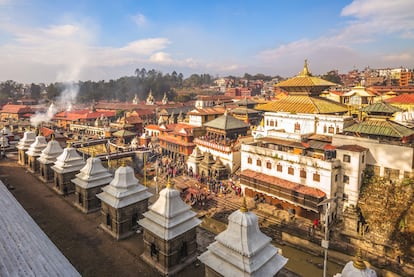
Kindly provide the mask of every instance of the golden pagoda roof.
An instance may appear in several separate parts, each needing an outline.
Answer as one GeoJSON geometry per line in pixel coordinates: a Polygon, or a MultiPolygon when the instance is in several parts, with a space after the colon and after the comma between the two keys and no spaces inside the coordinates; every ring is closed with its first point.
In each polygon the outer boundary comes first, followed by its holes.
{"type": "Polygon", "coordinates": [[[337,84],[320,78],[312,76],[308,68],[308,64],[306,59],[305,61],[304,67],[303,69],[297,76],[290,78],[275,85],[276,87],[280,87],[285,89],[287,90],[291,90],[288,88],[302,87],[306,87],[310,88],[315,87],[327,87],[336,86],[337,84]]]}
{"type": "Polygon", "coordinates": [[[272,112],[284,112],[297,113],[320,114],[325,114],[344,113],[348,112],[348,108],[344,105],[324,98],[318,97],[314,97],[307,95],[291,95],[282,99],[274,101],[264,104],[255,106],[257,110],[272,112]]]}

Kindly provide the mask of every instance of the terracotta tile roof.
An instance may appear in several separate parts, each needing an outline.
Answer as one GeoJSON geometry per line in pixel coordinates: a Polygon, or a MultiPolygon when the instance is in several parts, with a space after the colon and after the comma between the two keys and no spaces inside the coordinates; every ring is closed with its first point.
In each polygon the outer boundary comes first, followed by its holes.
{"type": "Polygon", "coordinates": [[[354,124],[344,129],[344,132],[349,132],[369,135],[373,135],[398,138],[408,137],[414,135],[414,130],[392,121],[384,119],[376,118],[367,118],[367,119],[359,123],[354,124]]]}
{"type": "Polygon", "coordinates": [[[398,96],[394,97],[384,100],[386,102],[392,104],[409,104],[414,105],[414,94],[410,94],[406,93],[398,96]]]}
{"type": "Polygon", "coordinates": [[[130,124],[142,123],[144,121],[138,116],[131,116],[126,118],[126,122],[130,124]]]}
{"type": "Polygon", "coordinates": [[[158,130],[158,131],[160,130],[160,126],[153,124],[149,124],[151,125],[147,125],[146,124],[145,129],[154,130],[158,130]]]}
{"type": "Polygon", "coordinates": [[[256,107],[257,111],[258,110],[273,112],[286,112],[297,113],[320,114],[327,114],[344,113],[348,111],[348,109],[345,105],[326,99],[318,97],[313,97],[306,95],[290,95],[286,97],[279,100],[273,101],[266,104],[258,105],[256,107]]]}
{"type": "Polygon", "coordinates": [[[40,132],[44,137],[47,137],[54,133],[54,130],[44,127],[41,127],[40,132]]]}
{"type": "Polygon", "coordinates": [[[88,109],[83,110],[66,111],[58,113],[53,117],[56,119],[61,119],[65,120],[74,121],[80,119],[95,119],[100,117],[103,115],[107,117],[113,117],[116,115],[115,111],[102,110],[98,110],[94,112],[92,112],[88,109]]]}
{"type": "Polygon", "coordinates": [[[201,109],[197,108],[187,113],[189,115],[211,115],[209,114],[215,115],[220,114],[224,114],[225,110],[224,107],[215,107],[213,108],[205,108],[201,109]]]}
{"type": "Polygon", "coordinates": [[[287,189],[294,191],[317,198],[322,198],[326,196],[324,192],[316,188],[314,188],[297,183],[286,180],[273,176],[268,175],[261,173],[248,169],[241,171],[241,176],[243,176],[261,181],[269,184],[287,189]]]}
{"type": "Polygon", "coordinates": [[[2,113],[6,113],[19,114],[28,113],[32,112],[32,110],[29,106],[23,105],[5,104],[0,112],[2,113]]]}
{"type": "Polygon", "coordinates": [[[343,145],[335,147],[338,149],[351,151],[356,152],[363,152],[368,150],[367,148],[357,145],[343,145]]]}

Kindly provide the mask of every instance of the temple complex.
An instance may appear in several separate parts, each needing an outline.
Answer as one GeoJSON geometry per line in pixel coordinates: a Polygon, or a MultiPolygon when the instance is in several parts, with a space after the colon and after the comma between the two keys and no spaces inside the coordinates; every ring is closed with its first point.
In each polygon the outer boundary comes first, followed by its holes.
{"type": "Polygon", "coordinates": [[[108,185],[102,188],[102,192],[96,195],[101,201],[101,222],[100,227],[105,231],[118,240],[125,238],[133,234],[138,227],[138,219],[142,218],[142,214],[148,210],[148,200],[152,195],[145,186],[141,185],[135,176],[133,168],[124,164],[116,170],[114,178],[108,185]]]}
{"type": "Polygon", "coordinates": [[[201,222],[197,217],[195,212],[191,211],[191,207],[187,205],[181,200],[179,191],[173,188],[168,179],[167,187],[160,192],[158,200],[153,205],[149,207],[149,211],[144,214],[144,218],[138,222],[144,229],[144,252],[142,255],[143,260],[158,270],[164,276],[174,275],[196,260],[197,256],[196,228],[201,222]]]}
{"type": "Polygon", "coordinates": [[[71,180],[75,178],[76,175],[82,167],[84,167],[85,163],[81,156],[77,153],[76,149],[72,147],[68,143],[68,147],[63,150],[62,154],[57,157],[55,163],[51,168],[54,172],[54,189],[57,193],[62,195],[66,195],[75,191],[75,187],[71,180]]]}
{"type": "Polygon", "coordinates": [[[102,162],[99,158],[93,157],[87,158],[86,164],[80,171],[72,181],[75,185],[75,206],[85,213],[95,212],[101,208],[101,201],[95,196],[102,191],[101,188],[109,184],[112,180],[112,175],[108,171],[102,164],[102,162]]]}
{"type": "Polygon", "coordinates": [[[36,136],[35,132],[31,131],[28,131],[24,132],[24,134],[22,140],[21,138],[16,148],[18,149],[18,162],[19,164],[24,166],[28,164],[28,158],[26,152],[29,148],[31,144],[35,141],[36,136]]]}
{"type": "Polygon", "coordinates": [[[205,276],[211,277],[228,276],[255,276],[259,277],[264,276],[274,276],[287,264],[287,259],[279,254],[279,249],[275,247],[271,244],[271,238],[262,233],[259,228],[258,217],[247,209],[245,199],[241,209],[234,212],[228,217],[229,223],[227,229],[215,237],[215,241],[208,246],[208,250],[199,256],[199,260],[205,264],[205,276]]]}
{"type": "Polygon", "coordinates": [[[28,170],[32,173],[39,173],[40,169],[38,160],[37,160],[43,150],[46,148],[47,144],[45,137],[39,135],[35,137],[35,142],[31,144],[29,148],[26,152],[28,164],[27,165],[28,170]]]}
{"type": "Polygon", "coordinates": [[[40,174],[39,178],[44,182],[50,182],[54,180],[54,172],[51,168],[51,166],[55,163],[58,156],[62,154],[63,150],[59,143],[55,140],[53,136],[52,135],[52,140],[49,141],[46,147],[42,151],[38,159],[40,174]]]}
{"type": "Polygon", "coordinates": [[[194,139],[194,142],[203,154],[203,155],[211,155],[212,157],[206,156],[200,164],[200,168],[193,168],[194,163],[188,164],[189,170],[191,166],[193,172],[200,172],[200,176],[204,171],[204,177],[214,177],[215,173],[212,168],[212,166],[218,158],[221,160],[221,164],[217,164],[217,166],[222,165],[226,168],[227,173],[220,173],[220,176],[225,176],[232,173],[240,167],[240,152],[241,138],[247,135],[250,126],[244,122],[239,120],[225,112],[223,115],[205,124],[206,134],[198,138],[194,139]]]}

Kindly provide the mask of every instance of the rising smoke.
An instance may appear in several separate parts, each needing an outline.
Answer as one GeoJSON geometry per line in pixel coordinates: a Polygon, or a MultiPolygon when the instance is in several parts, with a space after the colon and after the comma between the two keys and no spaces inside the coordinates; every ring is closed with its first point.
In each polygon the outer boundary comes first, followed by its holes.
{"type": "Polygon", "coordinates": [[[61,72],[57,72],[56,81],[64,84],[65,88],[57,98],[54,104],[52,103],[46,112],[39,112],[32,116],[30,120],[32,126],[38,127],[43,122],[50,122],[54,115],[58,112],[71,110],[76,103],[77,96],[79,92],[79,87],[78,83],[81,72],[87,62],[88,52],[90,40],[89,33],[86,28],[81,28],[81,26],[76,26],[71,29],[72,31],[69,36],[63,38],[60,42],[55,45],[58,47],[64,49],[65,53],[62,60],[63,63],[61,72]]]}

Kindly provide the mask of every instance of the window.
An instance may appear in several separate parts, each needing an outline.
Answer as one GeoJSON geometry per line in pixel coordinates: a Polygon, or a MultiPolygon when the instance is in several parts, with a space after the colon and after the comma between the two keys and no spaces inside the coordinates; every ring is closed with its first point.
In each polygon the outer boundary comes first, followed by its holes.
{"type": "Polygon", "coordinates": [[[334,126],[333,128],[332,126],[328,128],[328,133],[333,134],[334,132],[334,126]]]}
{"type": "Polygon", "coordinates": [[[280,164],[277,165],[277,170],[278,172],[282,172],[282,165],[280,164]]]}
{"type": "Polygon", "coordinates": [[[314,173],[313,176],[313,181],[319,182],[320,180],[320,175],[318,173],[314,173]]]}
{"type": "Polygon", "coordinates": [[[252,164],[252,158],[248,157],[247,162],[249,163],[247,164],[252,164]]]}
{"type": "Polygon", "coordinates": [[[290,175],[294,175],[294,168],[293,167],[289,167],[288,170],[288,174],[290,175]]]}
{"type": "Polygon", "coordinates": [[[300,124],[299,123],[295,123],[294,128],[295,133],[297,130],[299,133],[300,129],[300,124]]]}
{"type": "Polygon", "coordinates": [[[349,176],[345,175],[343,177],[343,183],[345,184],[349,184],[349,176]]]}
{"type": "Polygon", "coordinates": [[[272,126],[274,126],[274,121],[272,121],[274,120],[270,121],[270,126],[274,127],[272,126]]]}
{"type": "Polygon", "coordinates": [[[347,163],[350,163],[351,159],[350,155],[344,154],[343,157],[343,161],[347,163]]]}
{"type": "Polygon", "coordinates": [[[326,133],[327,131],[327,126],[325,124],[323,128],[323,133],[326,133]]]}
{"type": "Polygon", "coordinates": [[[339,134],[340,132],[340,128],[338,127],[336,127],[336,134],[339,134]]]}
{"type": "Polygon", "coordinates": [[[336,174],[335,177],[335,182],[338,182],[338,174],[336,174]]]}
{"type": "Polygon", "coordinates": [[[270,126],[270,124],[269,120],[266,120],[266,125],[269,126],[270,126]]]}
{"type": "Polygon", "coordinates": [[[271,162],[268,161],[266,164],[266,168],[268,169],[272,169],[272,165],[271,162]]]}
{"type": "Polygon", "coordinates": [[[256,162],[257,167],[258,166],[261,166],[261,161],[259,158],[256,162]]]}
{"type": "Polygon", "coordinates": [[[305,169],[301,169],[300,172],[300,177],[302,178],[306,178],[307,174],[306,175],[306,170],[305,169]]]}
{"type": "Polygon", "coordinates": [[[365,155],[362,155],[361,161],[363,165],[365,162],[365,155]]]}

